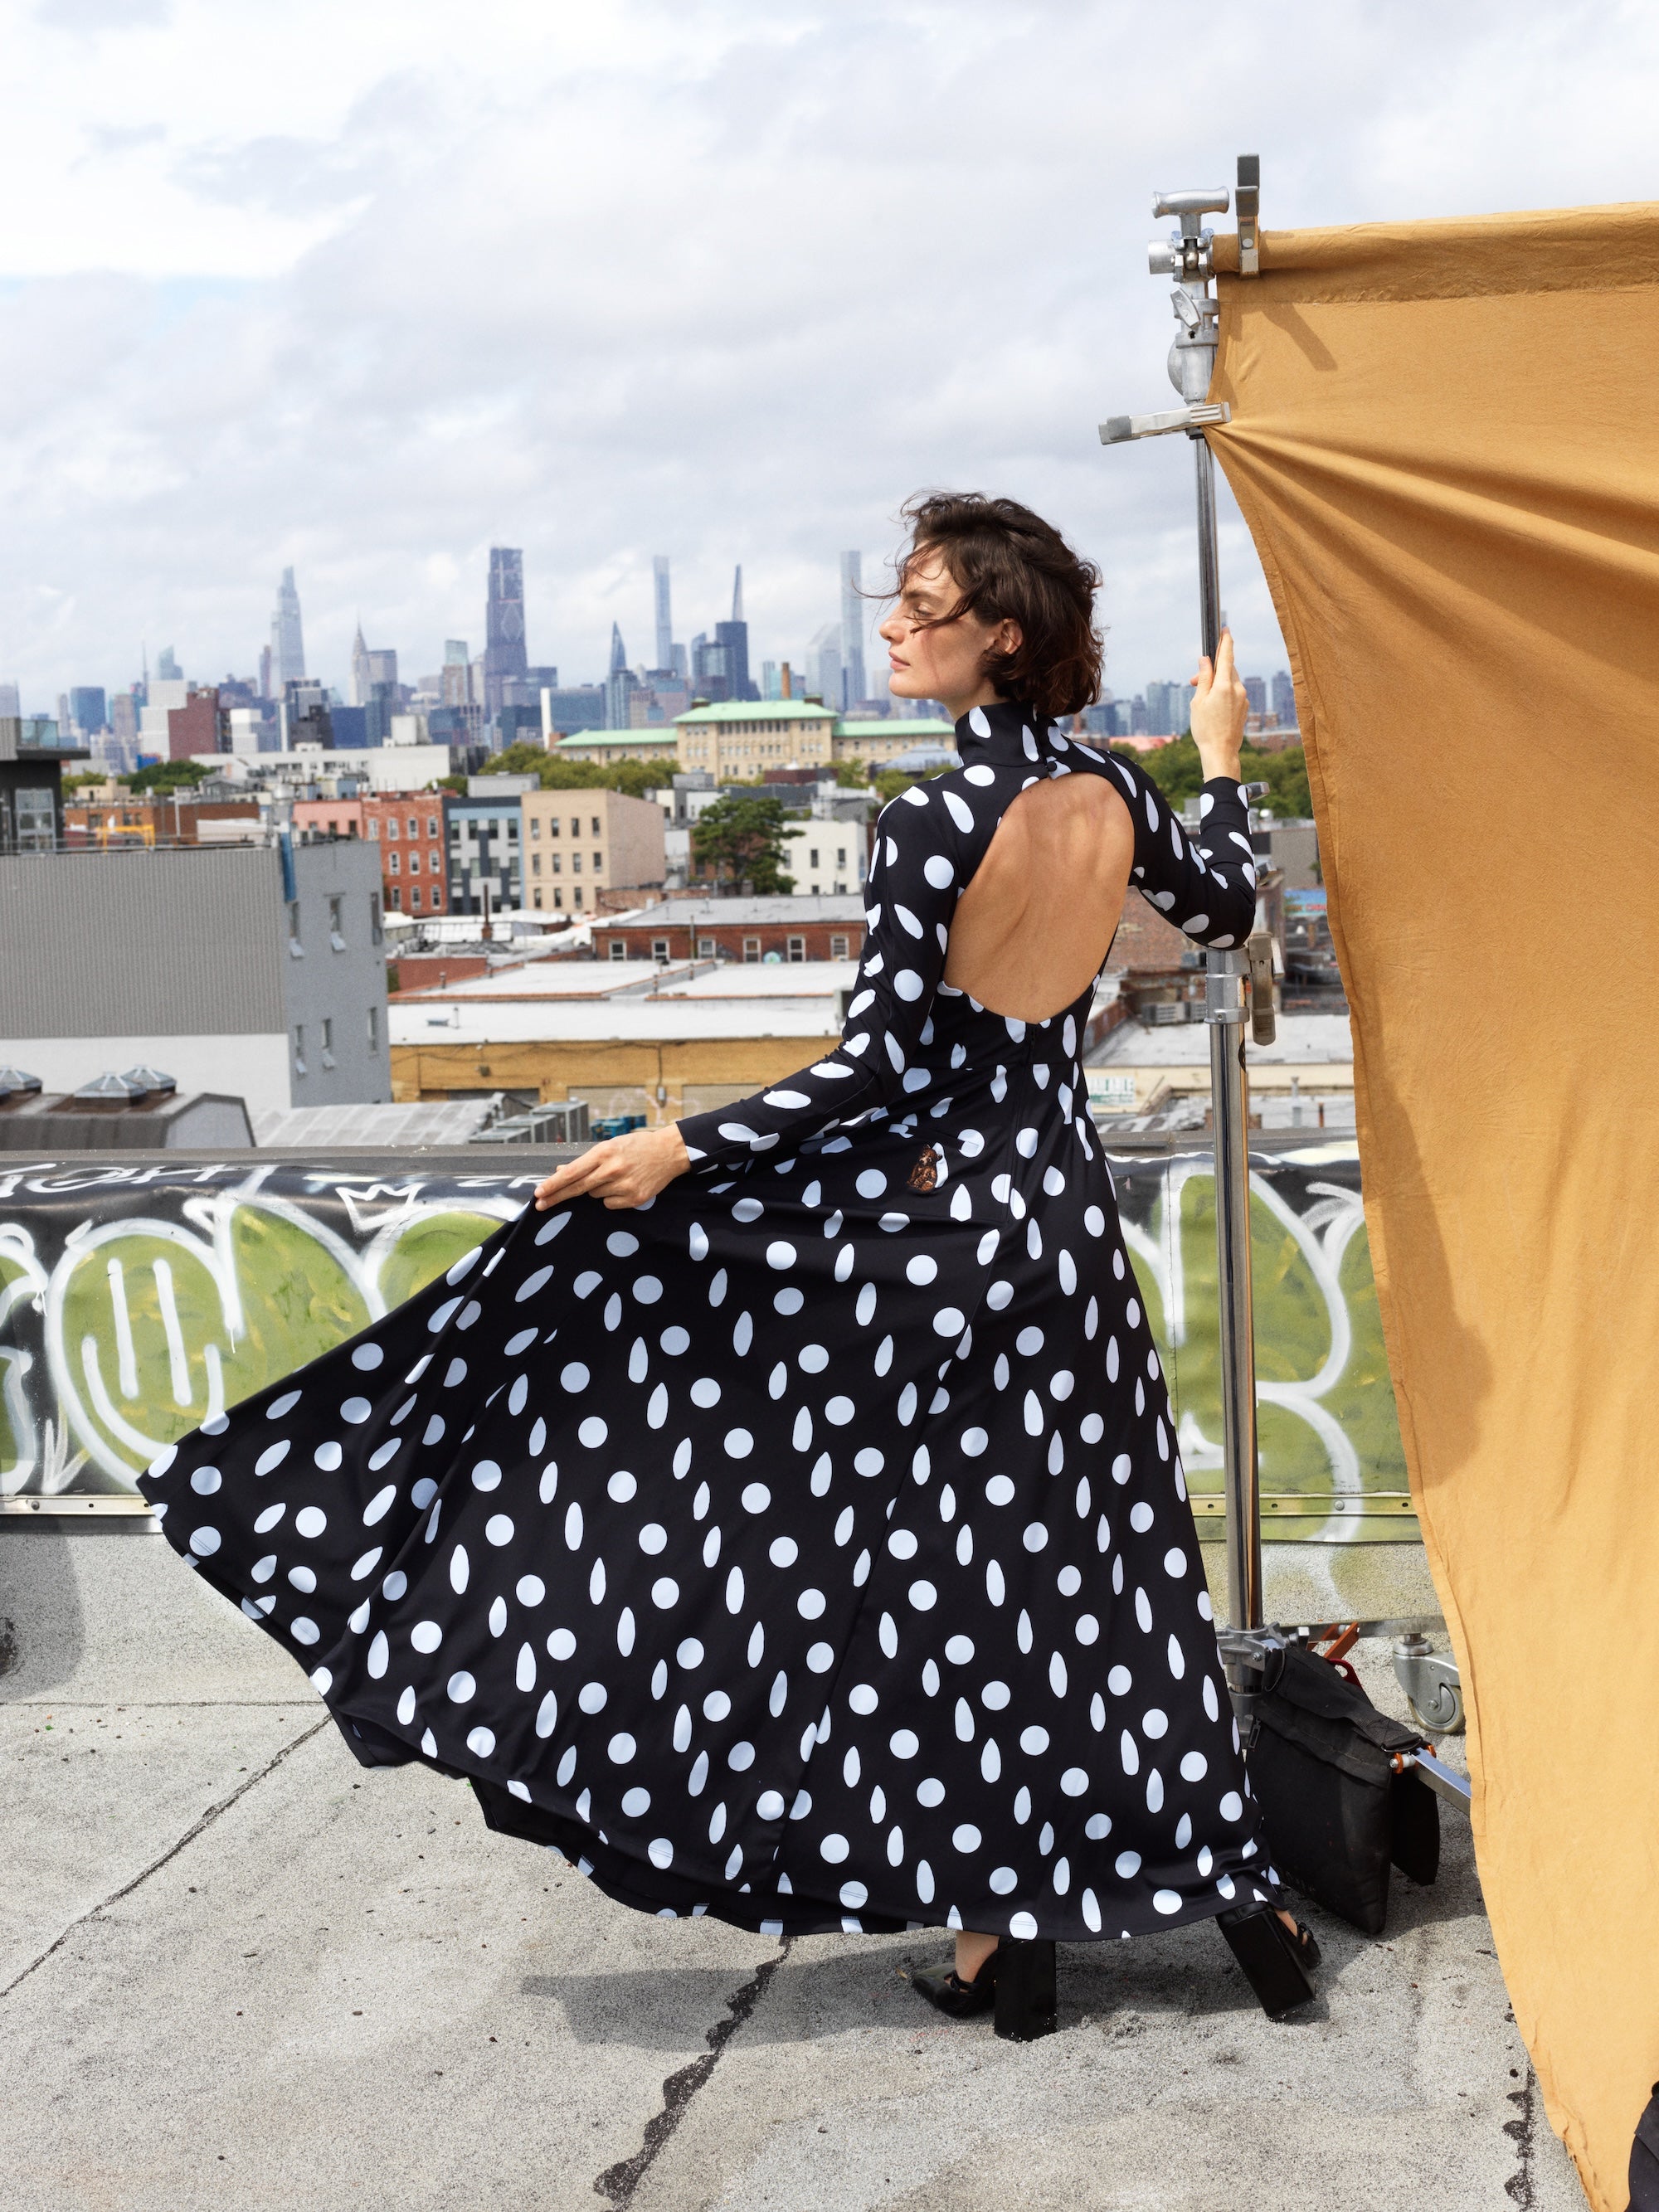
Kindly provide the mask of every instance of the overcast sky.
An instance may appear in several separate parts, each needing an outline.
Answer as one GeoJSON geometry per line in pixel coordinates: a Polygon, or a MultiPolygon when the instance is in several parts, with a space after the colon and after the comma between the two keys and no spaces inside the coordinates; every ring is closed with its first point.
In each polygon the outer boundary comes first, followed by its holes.
{"type": "MultiPolygon", "coordinates": [[[[677,637],[713,626],[742,562],[754,659],[790,658],[836,609],[836,554],[860,546],[868,581],[894,548],[900,502],[924,485],[995,489],[1034,503],[1103,565],[1110,684],[1120,696],[1190,669],[1195,629],[1188,451],[1170,439],[1108,454],[1095,436],[1103,415],[1176,404],[1164,380],[1169,285],[1145,274],[1152,188],[1230,180],[1239,150],[1261,153],[1267,228],[1655,197],[1659,11],[1638,6],[1302,0],[1198,11],[1085,0],[0,0],[8,66],[6,210],[0,254],[0,674],[21,678],[26,709],[50,711],[71,682],[125,685],[168,643],[193,677],[253,672],[281,568],[297,568],[311,672],[343,685],[356,616],[410,679],[437,666],[447,635],[482,647],[487,547],[524,547],[529,653],[575,681],[600,674],[613,618],[634,661],[652,658],[650,556],[672,556],[677,637]]],[[[1249,672],[1283,665],[1269,605],[1241,526],[1229,520],[1223,592],[1249,672]]]]}

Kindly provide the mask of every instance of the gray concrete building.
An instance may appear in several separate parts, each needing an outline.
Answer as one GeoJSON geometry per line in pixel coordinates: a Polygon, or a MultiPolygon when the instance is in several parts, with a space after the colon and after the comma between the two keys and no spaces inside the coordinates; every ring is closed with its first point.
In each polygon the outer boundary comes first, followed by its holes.
{"type": "Polygon", "coordinates": [[[379,855],[372,844],[343,840],[299,847],[187,848],[0,854],[0,1059],[40,1076],[46,1090],[71,1091],[103,1072],[149,1063],[175,1077],[179,1090],[239,1095],[252,1110],[387,1101],[391,1095],[379,855]]]}

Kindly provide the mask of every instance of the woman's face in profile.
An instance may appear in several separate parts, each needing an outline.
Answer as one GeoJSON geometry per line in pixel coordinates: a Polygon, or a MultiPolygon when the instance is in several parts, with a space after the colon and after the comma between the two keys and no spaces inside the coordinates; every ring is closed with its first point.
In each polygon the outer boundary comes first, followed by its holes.
{"type": "Polygon", "coordinates": [[[988,625],[970,614],[941,623],[960,598],[960,588],[938,550],[924,547],[911,558],[895,608],[878,633],[890,647],[890,690],[897,696],[936,699],[947,703],[974,703],[985,690],[983,672],[987,653],[1010,624],[988,625]]]}

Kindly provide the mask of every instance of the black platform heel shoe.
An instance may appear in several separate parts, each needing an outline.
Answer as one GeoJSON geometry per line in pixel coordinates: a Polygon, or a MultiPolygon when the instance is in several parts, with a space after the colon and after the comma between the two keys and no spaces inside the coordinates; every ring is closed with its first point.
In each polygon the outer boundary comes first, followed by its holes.
{"type": "Polygon", "coordinates": [[[976,2016],[992,2009],[995,2002],[998,1979],[999,1954],[995,1949],[985,1959],[972,1982],[963,1982],[952,1967],[914,1970],[909,1976],[912,1986],[925,1999],[950,2017],[961,2019],[976,2016]]]}
{"type": "Polygon", "coordinates": [[[1311,1971],[1319,1962],[1321,1951],[1310,1930],[1298,1923],[1294,1936],[1269,1905],[1235,1907],[1218,1917],[1218,1924],[1267,2016],[1276,2021],[1311,1999],[1315,1993],[1311,1971]]]}

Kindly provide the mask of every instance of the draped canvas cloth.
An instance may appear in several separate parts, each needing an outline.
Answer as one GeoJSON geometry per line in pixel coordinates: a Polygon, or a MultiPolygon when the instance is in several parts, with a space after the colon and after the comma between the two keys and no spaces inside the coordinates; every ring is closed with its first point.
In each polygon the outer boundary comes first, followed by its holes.
{"type": "Polygon", "coordinates": [[[1261,554],[1292,663],[1337,947],[1352,1011],[1365,1206],[1413,1492],[1466,1688],[1477,1855],[1501,1963],[1547,2103],[1599,2212],[1625,2212],[1631,2136],[1659,2070],[1659,886],[1653,779],[1659,764],[1659,420],[1648,398],[1659,349],[1659,206],[1639,206],[1267,235],[1259,277],[1223,276],[1221,345],[1212,395],[1234,411],[1212,441],[1261,554]]]}

